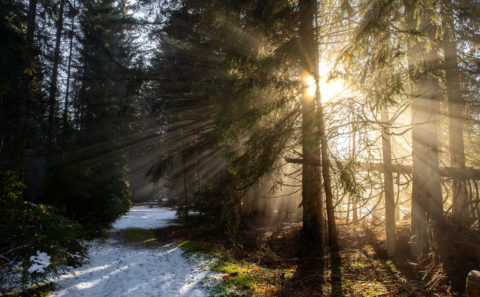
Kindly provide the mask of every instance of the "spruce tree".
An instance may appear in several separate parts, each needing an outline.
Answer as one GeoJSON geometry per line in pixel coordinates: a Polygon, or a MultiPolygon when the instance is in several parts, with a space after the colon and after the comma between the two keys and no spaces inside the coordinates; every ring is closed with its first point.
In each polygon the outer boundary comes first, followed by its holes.
{"type": "Polygon", "coordinates": [[[77,94],[81,115],[79,128],[75,133],[75,144],[65,155],[63,162],[56,162],[56,166],[50,170],[45,199],[65,211],[68,216],[93,228],[104,227],[126,212],[130,206],[129,197],[130,193],[127,178],[128,170],[125,149],[125,143],[132,117],[132,107],[129,86],[129,75],[130,57],[122,22],[124,15],[122,2],[110,1],[84,1],[80,19],[80,27],[82,31],[80,57],[81,66],[77,94]]]}

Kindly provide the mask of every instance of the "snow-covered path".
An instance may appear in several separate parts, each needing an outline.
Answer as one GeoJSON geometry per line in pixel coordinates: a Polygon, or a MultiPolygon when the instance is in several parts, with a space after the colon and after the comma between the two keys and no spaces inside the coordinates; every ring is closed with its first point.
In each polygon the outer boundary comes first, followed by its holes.
{"type": "MultiPolygon", "coordinates": [[[[88,252],[89,262],[81,267],[69,271],[55,280],[56,290],[50,294],[55,297],[66,296],[72,297],[121,296],[133,296],[137,297],[148,296],[162,297],[179,296],[192,296],[196,297],[209,296],[208,291],[202,287],[202,280],[211,273],[205,268],[199,267],[197,261],[189,260],[182,256],[182,251],[174,245],[167,247],[150,247],[134,245],[126,245],[115,239],[109,239],[105,241],[93,241],[88,252]]],[[[112,231],[131,228],[156,228],[168,225],[175,216],[175,212],[162,208],[149,208],[137,206],[131,209],[129,213],[118,220],[113,226],[112,231]]]]}

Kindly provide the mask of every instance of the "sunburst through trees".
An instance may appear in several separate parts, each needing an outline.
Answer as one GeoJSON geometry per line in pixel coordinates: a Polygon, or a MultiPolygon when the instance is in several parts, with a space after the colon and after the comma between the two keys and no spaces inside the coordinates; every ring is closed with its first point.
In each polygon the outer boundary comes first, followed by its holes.
{"type": "MultiPolygon", "coordinates": [[[[341,0],[261,0],[243,1],[197,0],[162,1],[62,0],[51,2],[42,0],[16,1],[1,3],[0,124],[0,166],[3,189],[24,189],[0,198],[18,197],[19,204],[8,204],[11,209],[20,207],[22,199],[36,204],[43,203],[57,208],[62,215],[83,225],[88,236],[96,235],[130,207],[130,200],[166,200],[186,222],[198,217],[200,223],[228,236],[257,226],[278,226],[283,223],[298,227],[299,255],[322,258],[320,266],[334,268],[332,259],[339,260],[342,239],[357,231],[360,224],[376,231],[389,257],[442,265],[442,275],[460,291],[468,270],[480,267],[479,241],[480,217],[478,182],[480,178],[479,80],[480,74],[480,3],[476,0],[341,0]]],[[[436,284],[439,273],[428,276],[436,284]]]]}

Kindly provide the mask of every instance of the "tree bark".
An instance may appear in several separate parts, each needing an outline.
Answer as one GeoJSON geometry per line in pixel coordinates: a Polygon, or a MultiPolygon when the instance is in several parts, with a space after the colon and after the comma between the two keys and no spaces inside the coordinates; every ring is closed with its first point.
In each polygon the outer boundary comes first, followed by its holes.
{"type": "MultiPolygon", "coordinates": [[[[33,73],[31,73],[26,75],[26,85],[27,85],[25,97],[23,117],[23,128],[22,151],[20,163],[20,171],[19,176],[21,181],[24,182],[25,173],[26,165],[26,160],[28,156],[28,147],[29,129],[30,107],[33,97],[33,73]]],[[[29,5],[27,20],[27,30],[26,34],[27,39],[28,55],[29,62],[33,64],[34,62],[34,36],[36,24],[37,4],[39,0],[30,0],[29,5]]]]}
{"type": "Polygon", "coordinates": [[[54,123],[55,114],[57,103],[56,97],[57,89],[57,85],[58,69],[60,53],[61,37],[62,32],[63,28],[63,15],[65,0],[61,0],[59,10],[59,17],[57,22],[56,39],[53,62],[52,75],[50,84],[49,97],[49,112],[48,121],[47,144],[47,167],[51,165],[52,153],[53,153],[54,123]]]}
{"type": "MultiPolygon", "coordinates": [[[[187,185],[186,178],[187,180],[186,174],[187,176],[186,170],[183,174],[183,181],[184,193],[185,211],[184,215],[185,221],[188,217],[188,200],[187,185]]],[[[183,157],[183,165],[185,169],[185,157],[183,157]]]]}
{"type": "Polygon", "coordinates": [[[381,111],[382,131],[382,152],[384,167],[384,171],[383,178],[384,176],[385,210],[386,232],[386,242],[387,252],[389,256],[393,256],[396,248],[395,227],[395,209],[393,185],[392,165],[391,150],[391,140],[389,124],[389,115],[387,110],[381,111]]]}
{"type": "MultiPolygon", "coordinates": [[[[430,218],[436,239],[440,233],[440,227],[443,217],[442,201],[440,177],[438,159],[437,118],[440,86],[438,80],[433,74],[436,69],[439,58],[434,46],[427,45],[427,41],[416,39],[413,43],[409,43],[407,51],[409,74],[411,82],[412,114],[411,118],[412,124],[412,204],[411,208],[412,216],[411,226],[412,244],[412,255],[419,256],[428,249],[427,232],[427,219],[430,218]]],[[[414,3],[410,0],[405,0],[406,20],[410,30],[419,30],[431,37],[434,29],[428,18],[429,11],[415,11],[414,3]],[[414,25],[418,24],[419,28],[414,25]]]]}
{"type": "MultiPolygon", "coordinates": [[[[353,123],[354,117],[354,109],[352,109],[351,112],[351,118],[352,122],[351,127],[352,130],[351,135],[351,141],[352,145],[351,154],[351,160],[355,160],[356,150],[356,131],[353,123]]],[[[352,210],[352,219],[353,223],[358,221],[357,197],[352,195],[351,200],[353,201],[352,210]]]]}
{"type": "MultiPolygon", "coordinates": [[[[303,159],[302,182],[303,225],[302,228],[302,237],[307,241],[319,247],[322,247],[322,224],[323,218],[321,200],[321,180],[319,168],[313,165],[313,161],[319,161],[319,148],[320,144],[318,135],[315,135],[315,100],[303,92],[302,105],[302,143],[303,159]]],[[[313,24],[315,12],[315,1],[309,0],[303,0],[299,2],[300,12],[300,27],[301,41],[300,48],[302,52],[301,63],[301,76],[303,83],[303,89],[306,90],[305,77],[313,74],[315,69],[316,57],[315,39],[313,29],[313,24]]]]}
{"type": "MultiPolygon", "coordinates": [[[[463,131],[465,103],[461,94],[458,69],[457,54],[457,43],[454,35],[453,12],[452,0],[444,0],[442,7],[443,23],[444,27],[443,46],[446,84],[448,100],[449,130],[449,147],[451,166],[461,169],[465,168],[465,161],[463,131]]],[[[458,222],[464,222],[467,218],[465,214],[466,204],[466,189],[464,180],[453,178],[452,183],[453,215],[458,222]]]]}
{"type": "Polygon", "coordinates": [[[320,102],[318,109],[319,125],[321,145],[322,172],[323,176],[325,195],[327,214],[328,225],[329,245],[332,257],[338,257],[338,242],[337,235],[335,218],[334,214],[333,197],[332,189],[331,185],[330,168],[330,163],[328,153],[328,144],[325,131],[325,125],[323,113],[323,108],[320,102]]]}
{"type": "MultiPolygon", "coordinates": [[[[330,168],[330,161],[328,153],[328,142],[326,137],[324,116],[320,90],[319,77],[318,43],[317,45],[314,37],[314,53],[316,58],[313,66],[316,90],[315,94],[317,107],[318,127],[318,131],[320,136],[321,160],[321,169],[325,194],[325,201],[327,213],[327,221],[328,225],[327,227],[331,257],[337,261],[339,257],[338,252],[338,243],[333,202],[333,195],[331,183],[330,168]]],[[[313,1],[314,16],[316,16],[317,2],[313,1]]],[[[316,22],[316,23],[318,27],[318,22],[316,22]]],[[[312,36],[313,34],[313,28],[312,30],[312,36]]]]}
{"type": "MultiPolygon", "coordinates": [[[[67,76],[66,89],[64,106],[63,119],[63,137],[65,141],[67,134],[68,116],[68,112],[70,88],[71,65],[72,59],[73,46],[74,32],[74,22],[75,18],[76,17],[72,16],[71,23],[70,41],[69,48],[69,54],[67,70],[67,76]]],[[[75,2],[74,2],[73,7],[74,9],[75,3],[75,2]]]]}

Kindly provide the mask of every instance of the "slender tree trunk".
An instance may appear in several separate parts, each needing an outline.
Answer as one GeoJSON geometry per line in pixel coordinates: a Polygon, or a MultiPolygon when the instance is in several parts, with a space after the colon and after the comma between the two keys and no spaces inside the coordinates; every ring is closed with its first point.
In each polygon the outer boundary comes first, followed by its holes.
{"type": "MultiPolygon", "coordinates": [[[[315,94],[316,98],[318,123],[318,130],[320,135],[321,161],[321,169],[325,194],[325,201],[327,213],[329,246],[330,247],[331,257],[338,261],[339,256],[338,253],[338,244],[333,202],[333,194],[331,185],[330,166],[330,162],[328,152],[328,143],[325,131],[325,123],[321,98],[319,79],[318,43],[315,43],[314,52],[316,57],[315,62],[313,67],[315,76],[315,80],[316,90],[315,94]]],[[[314,0],[315,16],[316,14],[317,2],[314,0]]],[[[316,25],[318,28],[318,22],[316,18],[316,25]]]]}
{"type": "MultiPolygon", "coordinates": [[[[356,152],[356,132],[353,125],[353,120],[354,110],[352,110],[351,119],[352,117],[352,128],[351,137],[352,145],[351,154],[351,158],[352,162],[355,158],[356,152]]],[[[358,211],[357,198],[354,194],[351,198],[352,202],[352,220],[355,224],[358,220],[358,211]]]]}
{"type": "Polygon", "coordinates": [[[338,242],[337,235],[335,218],[334,213],[333,198],[333,194],[331,184],[330,167],[330,162],[328,154],[328,144],[325,131],[325,125],[323,113],[323,108],[320,103],[318,110],[319,124],[319,130],[321,142],[321,159],[323,179],[324,183],[326,206],[327,212],[328,228],[329,242],[330,250],[333,256],[337,257],[338,247],[338,242]]]}
{"type": "MultiPolygon", "coordinates": [[[[184,215],[185,221],[188,217],[188,198],[187,187],[186,176],[186,172],[184,172],[183,175],[183,181],[184,193],[185,209],[185,213],[184,215]]],[[[185,163],[183,163],[184,165],[185,167],[185,163]]]]}
{"type": "MultiPolygon", "coordinates": [[[[354,159],[354,155],[352,152],[354,139],[353,138],[354,129],[353,118],[353,111],[352,109],[349,118],[351,123],[350,127],[351,129],[350,133],[353,137],[348,137],[348,152],[350,159],[352,163],[354,159]]],[[[352,195],[351,193],[347,193],[348,197],[347,204],[347,208],[346,221],[347,225],[349,224],[350,220],[350,213],[353,207],[352,206],[353,198],[352,200],[352,195]]]]}
{"type": "MultiPolygon", "coordinates": [[[[398,222],[400,219],[400,192],[398,187],[397,189],[397,196],[395,200],[395,222],[398,222]]],[[[400,183],[400,178],[398,172],[396,175],[396,179],[397,183],[400,183]]]]}
{"type": "Polygon", "coordinates": [[[346,223],[349,224],[350,218],[350,208],[351,200],[351,196],[352,195],[348,194],[347,203],[346,218],[346,223]]]}
{"type": "Polygon", "coordinates": [[[47,167],[51,165],[51,162],[53,150],[53,144],[54,122],[55,114],[57,103],[56,97],[57,89],[57,85],[58,69],[60,53],[61,37],[62,32],[63,28],[63,13],[65,2],[65,0],[61,0],[59,10],[59,17],[57,22],[56,39],[54,54],[52,74],[50,85],[49,96],[49,112],[48,121],[47,144],[47,167]]]}
{"type": "Polygon", "coordinates": [[[389,256],[393,256],[396,248],[395,227],[395,208],[394,201],[393,180],[392,169],[391,146],[389,115],[387,110],[381,112],[382,130],[382,145],[384,169],[384,182],[385,204],[386,237],[386,242],[387,252],[389,256]]]}
{"type": "MultiPolygon", "coordinates": [[[[436,68],[439,59],[434,47],[426,45],[426,41],[416,40],[413,44],[409,44],[408,51],[409,74],[412,86],[411,96],[412,100],[412,167],[413,171],[412,186],[412,220],[411,224],[412,246],[412,255],[418,256],[427,250],[427,213],[431,221],[435,238],[439,238],[443,216],[441,188],[439,169],[437,126],[438,101],[440,97],[439,91],[440,87],[438,81],[432,73],[436,68]]],[[[414,25],[419,23],[419,28],[408,28],[417,29],[431,36],[433,30],[432,25],[429,21],[425,10],[422,15],[415,11],[412,0],[405,0],[405,5],[407,17],[407,24],[414,25]]]]}
{"type": "Polygon", "coordinates": [[[30,52],[31,55],[34,47],[34,35],[36,23],[36,18],[37,6],[38,0],[31,0],[29,3],[28,17],[27,26],[27,41],[30,52]]]}
{"type": "MultiPolygon", "coordinates": [[[[72,16],[71,23],[70,41],[69,48],[69,54],[67,70],[67,74],[66,89],[64,106],[63,119],[63,137],[65,141],[67,136],[68,116],[69,101],[70,87],[71,66],[72,58],[73,47],[74,31],[74,22],[75,18],[73,17],[72,16]]],[[[74,1],[73,7],[75,6],[75,2],[74,1]]]]}
{"type": "Polygon", "coordinates": [[[357,222],[358,220],[358,207],[357,200],[355,196],[352,196],[352,220],[353,222],[357,222]]]}
{"type": "MultiPolygon", "coordinates": [[[[323,222],[321,199],[321,185],[320,168],[314,165],[314,160],[319,161],[319,139],[315,132],[315,98],[310,97],[304,89],[302,101],[302,140],[303,160],[302,183],[303,218],[302,237],[317,246],[322,247],[322,220],[323,222]]],[[[313,29],[313,24],[315,12],[315,1],[311,0],[303,0],[299,2],[300,8],[301,43],[302,55],[301,61],[302,67],[301,76],[304,83],[306,77],[313,76],[315,69],[317,49],[315,47],[315,39],[313,29]]],[[[305,90],[307,85],[303,85],[305,90]]]]}
{"type": "MultiPolygon", "coordinates": [[[[19,176],[21,181],[24,182],[25,176],[26,160],[28,156],[28,147],[29,129],[30,107],[33,97],[34,89],[33,82],[33,73],[31,73],[26,75],[26,85],[27,85],[25,97],[23,117],[23,129],[22,150],[20,166],[20,171],[19,176]]],[[[28,58],[30,63],[34,64],[34,56],[33,52],[34,48],[34,34],[36,25],[36,21],[37,7],[38,0],[30,0],[28,13],[27,20],[27,36],[28,58]]]]}
{"type": "MultiPolygon", "coordinates": [[[[449,129],[449,146],[451,166],[458,168],[465,168],[465,161],[463,131],[465,103],[461,94],[458,69],[457,54],[457,43],[454,35],[453,22],[453,6],[451,0],[444,0],[442,7],[444,29],[443,44],[446,85],[447,89],[448,101],[449,129]]],[[[465,211],[466,207],[466,192],[465,181],[453,177],[452,181],[453,203],[453,215],[458,222],[464,222],[467,218],[465,211]]]]}

